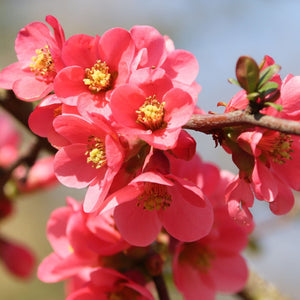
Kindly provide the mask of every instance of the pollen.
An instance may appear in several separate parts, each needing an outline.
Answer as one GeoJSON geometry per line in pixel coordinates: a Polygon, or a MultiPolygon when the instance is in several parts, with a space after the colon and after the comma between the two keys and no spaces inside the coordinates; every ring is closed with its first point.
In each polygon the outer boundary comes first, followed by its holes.
{"type": "Polygon", "coordinates": [[[31,57],[32,62],[29,66],[31,71],[34,72],[37,77],[40,77],[44,79],[53,80],[56,73],[55,71],[55,67],[51,54],[49,50],[49,46],[45,44],[44,48],[38,49],[34,52],[36,52],[36,56],[31,57]]]}
{"type": "Polygon", "coordinates": [[[101,60],[97,60],[96,64],[91,68],[87,68],[85,71],[85,77],[83,80],[84,84],[88,86],[89,90],[93,93],[97,93],[101,91],[105,91],[109,89],[110,89],[111,83],[111,75],[109,72],[109,68],[105,62],[101,62],[101,60]]]}
{"type": "Polygon", "coordinates": [[[171,195],[168,193],[167,186],[155,183],[145,183],[144,191],[138,198],[137,206],[147,210],[150,211],[163,209],[163,210],[170,206],[172,201],[171,195]]]}
{"type": "Polygon", "coordinates": [[[153,131],[164,128],[168,125],[167,124],[164,120],[165,110],[164,111],[165,102],[160,103],[157,99],[155,95],[148,97],[144,103],[136,112],[138,116],[136,122],[143,125],[147,130],[149,129],[153,131]]]}
{"type": "Polygon", "coordinates": [[[280,164],[284,164],[287,160],[291,160],[292,159],[292,155],[291,155],[293,151],[292,147],[293,141],[291,137],[291,135],[289,135],[282,133],[270,131],[269,131],[265,133],[258,146],[267,153],[269,157],[273,160],[273,162],[280,164]]]}
{"type": "Polygon", "coordinates": [[[91,163],[92,167],[96,168],[96,169],[100,168],[105,165],[107,161],[106,159],[105,146],[103,141],[99,138],[94,136],[90,136],[88,139],[87,152],[86,150],[85,154],[87,157],[87,164],[91,163]]]}
{"type": "Polygon", "coordinates": [[[62,114],[62,105],[59,105],[58,107],[53,110],[53,114],[54,118],[62,114]]]}

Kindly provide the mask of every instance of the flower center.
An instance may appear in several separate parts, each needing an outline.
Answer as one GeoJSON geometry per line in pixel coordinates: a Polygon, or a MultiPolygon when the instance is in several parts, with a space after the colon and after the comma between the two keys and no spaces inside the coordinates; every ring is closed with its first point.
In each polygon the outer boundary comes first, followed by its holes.
{"type": "Polygon", "coordinates": [[[54,118],[62,114],[62,105],[59,105],[58,107],[53,110],[53,112],[54,118]]]}
{"type": "Polygon", "coordinates": [[[289,135],[282,133],[271,131],[267,131],[263,136],[261,140],[258,145],[258,147],[268,153],[268,154],[275,163],[283,164],[284,163],[288,160],[292,159],[291,153],[293,152],[292,145],[293,141],[291,137],[291,135],[289,135]]]}
{"type": "Polygon", "coordinates": [[[150,211],[157,209],[155,210],[165,209],[171,205],[172,200],[171,196],[168,192],[167,190],[167,186],[155,183],[150,183],[146,182],[144,187],[144,191],[138,198],[137,206],[147,210],[150,211]]]}
{"type": "Polygon", "coordinates": [[[96,169],[100,168],[106,164],[106,158],[105,147],[104,143],[100,138],[92,136],[91,135],[88,139],[87,152],[86,150],[85,154],[87,157],[87,163],[92,163],[92,167],[96,168],[96,169]]]}
{"type": "Polygon", "coordinates": [[[31,58],[32,62],[29,66],[31,71],[34,72],[37,77],[42,77],[43,79],[47,79],[53,81],[54,78],[56,73],[55,71],[55,67],[48,45],[45,45],[44,48],[38,49],[35,51],[37,55],[31,58]]]}
{"type": "Polygon", "coordinates": [[[138,115],[136,122],[142,124],[147,130],[149,129],[153,131],[164,128],[168,125],[167,124],[164,120],[165,109],[164,111],[165,102],[160,103],[157,99],[155,95],[148,97],[144,103],[136,112],[138,115]]]}
{"type": "Polygon", "coordinates": [[[212,253],[210,249],[206,246],[196,242],[191,242],[193,243],[185,243],[179,256],[179,260],[180,262],[184,262],[189,264],[193,267],[198,270],[202,273],[207,273],[209,270],[211,266],[211,261],[216,258],[215,257],[214,253],[212,253]]]}
{"type": "Polygon", "coordinates": [[[86,68],[85,73],[85,77],[83,80],[84,84],[88,86],[89,90],[93,93],[97,93],[101,91],[104,91],[109,89],[111,84],[111,75],[109,72],[109,68],[105,62],[101,62],[101,60],[97,60],[96,64],[91,68],[86,68]]]}
{"type": "Polygon", "coordinates": [[[124,286],[119,286],[116,291],[110,292],[107,293],[108,299],[111,300],[135,300],[139,298],[140,298],[138,293],[134,290],[128,287],[124,286]]]}

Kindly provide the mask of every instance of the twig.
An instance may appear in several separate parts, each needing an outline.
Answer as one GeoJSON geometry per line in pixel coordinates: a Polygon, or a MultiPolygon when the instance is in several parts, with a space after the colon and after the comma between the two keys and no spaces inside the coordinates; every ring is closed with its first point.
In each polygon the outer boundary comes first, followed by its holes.
{"type": "Polygon", "coordinates": [[[184,128],[202,132],[208,134],[214,133],[214,131],[219,130],[225,127],[247,126],[257,126],[273,130],[279,131],[283,133],[289,134],[300,135],[300,122],[292,121],[258,113],[254,114],[249,114],[242,110],[233,111],[233,112],[217,114],[197,115],[193,115],[189,121],[185,124],[184,128]]]}
{"type": "Polygon", "coordinates": [[[166,284],[162,275],[157,275],[159,276],[154,276],[152,277],[155,284],[156,289],[158,293],[159,297],[160,300],[170,300],[168,292],[166,285],[166,284]]]}

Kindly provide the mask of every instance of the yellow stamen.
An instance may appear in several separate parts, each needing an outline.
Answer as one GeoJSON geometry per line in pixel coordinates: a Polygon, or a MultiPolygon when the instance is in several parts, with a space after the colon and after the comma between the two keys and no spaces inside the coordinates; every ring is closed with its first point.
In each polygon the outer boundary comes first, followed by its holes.
{"type": "Polygon", "coordinates": [[[31,71],[35,73],[36,76],[38,76],[49,79],[49,80],[53,80],[56,73],[55,72],[55,68],[53,60],[51,54],[49,50],[49,46],[45,45],[45,47],[40,49],[36,49],[36,54],[38,54],[30,59],[34,62],[29,65],[31,71]]]}
{"type": "Polygon", "coordinates": [[[291,137],[291,135],[289,135],[282,133],[270,131],[267,131],[263,136],[261,140],[257,146],[270,156],[274,163],[275,162],[281,164],[285,163],[287,160],[291,160],[292,158],[291,153],[293,152],[292,145],[293,141],[291,137]]]}
{"type": "Polygon", "coordinates": [[[164,128],[168,125],[166,124],[168,123],[164,122],[164,118],[165,110],[164,111],[165,102],[160,103],[157,99],[155,95],[148,97],[144,103],[136,112],[138,115],[136,122],[142,124],[147,130],[149,129],[153,131],[164,128]]]}
{"type": "Polygon", "coordinates": [[[89,90],[93,93],[97,93],[101,91],[104,91],[109,89],[111,84],[111,75],[109,72],[109,68],[105,62],[101,62],[101,60],[97,60],[96,64],[91,68],[87,68],[85,71],[85,77],[83,80],[84,84],[88,86],[89,90]]]}
{"type": "Polygon", "coordinates": [[[105,146],[103,142],[100,138],[92,136],[90,136],[88,140],[87,150],[85,153],[86,157],[87,155],[87,163],[92,163],[92,167],[96,168],[96,169],[100,168],[105,165],[107,161],[106,160],[105,146]]]}
{"type": "Polygon", "coordinates": [[[144,192],[138,197],[138,201],[137,206],[147,210],[150,211],[157,209],[155,210],[165,209],[171,205],[172,199],[170,194],[168,193],[167,186],[155,183],[145,183],[144,192]]]}
{"type": "Polygon", "coordinates": [[[55,118],[56,117],[62,114],[62,105],[59,105],[58,107],[53,110],[53,114],[55,118]]]}

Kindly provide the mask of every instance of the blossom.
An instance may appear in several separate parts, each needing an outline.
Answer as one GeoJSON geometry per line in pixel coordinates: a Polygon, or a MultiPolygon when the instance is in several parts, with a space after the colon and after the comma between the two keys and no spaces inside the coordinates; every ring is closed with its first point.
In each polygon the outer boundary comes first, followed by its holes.
{"type": "Polygon", "coordinates": [[[31,251],[25,246],[19,243],[13,242],[6,239],[0,236],[0,259],[11,273],[20,278],[26,279],[30,277],[33,273],[34,268],[35,264],[35,258],[31,251]]]}
{"type": "MultiPolygon", "coordinates": [[[[252,221],[252,216],[249,209],[253,204],[253,193],[258,200],[269,202],[270,210],[275,214],[279,215],[284,214],[290,211],[294,204],[294,197],[291,189],[299,190],[299,175],[300,161],[297,155],[300,149],[300,137],[258,127],[249,129],[240,127],[237,130],[228,128],[222,144],[227,151],[232,154],[233,160],[239,168],[239,177],[234,180],[228,187],[226,193],[226,201],[228,202],[229,212],[239,223],[248,224],[252,221]],[[242,196],[239,191],[243,191],[242,196]]],[[[299,111],[299,106],[295,100],[300,90],[299,80],[296,76],[288,75],[282,82],[277,74],[272,80],[278,83],[280,88],[280,98],[275,103],[283,106],[283,111],[278,111],[272,107],[264,108],[261,112],[265,114],[281,118],[295,120],[299,111]]],[[[239,92],[228,104],[226,111],[244,108],[248,100],[244,92],[239,92]]],[[[272,64],[272,60],[268,57],[267,62],[272,64]]]]}
{"type": "Polygon", "coordinates": [[[2,132],[1,134],[0,143],[0,166],[2,167],[6,167],[8,166],[16,160],[18,156],[20,143],[21,137],[20,139],[20,134],[17,129],[12,120],[6,113],[1,112],[0,115],[0,124],[2,132]]]}
{"type": "Polygon", "coordinates": [[[95,211],[101,204],[108,192],[113,179],[119,170],[122,164],[124,155],[122,147],[115,133],[102,117],[96,114],[90,115],[93,121],[87,120],[78,115],[66,114],[57,117],[54,121],[54,129],[62,136],[69,141],[69,144],[59,149],[55,156],[54,165],[54,171],[59,181],[66,186],[76,188],[81,188],[88,187],[84,202],[84,210],[87,212],[95,211]]]}
{"type": "Polygon", "coordinates": [[[114,207],[114,216],[117,227],[124,238],[131,244],[138,246],[147,246],[153,242],[162,228],[162,227],[172,236],[183,241],[194,241],[206,235],[209,231],[211,227],[213,219],[213,214],[211,205],[207,200],[200,189],[189,181],[177,177],[171,174],[164,175],[156,171],[147,171],[134,178],[128,185],[120,189],[108,197],[105,201],[103,210],[114,207]]]}
{"type": "Polygon", "coordinates": [[[198,241],[191,243],[185,243],[179,242],[176,247],[173,262],[173,273],[175,285],[184,294],[184,299],[189,300],[199,299],[214,300],[217,292],[231,293],[235,293],[243,288],[247,280],[248,274],[246,263],[240,253],[247,246],[247,233],[230,218],[225,207],[214,210],[215,218],[214,225],[209,235],[198,241]]]}
{"type": "Polygon", "coordinates": [[[129,247],[129,246],[122,238],[118,231],[114,227],[114,223],[109,212],[100,216],[93,214],[85,214],[81,204],[72,198],[67,197],[67,206],[59,208],[52,212],[47,224],[47,236],[54,252],[44,259],[40,265],[38,271],[38,276],[40,280],[47,282],[56,282],[74,276],[79,273],[90,272],[90,270],[105,264],[105,256],[113,255],[129,247]]]}
{"type": "Polygon", "coordinates": [[[124,127],[124,131],[128,134],[135,135],[142,139],[157,149],[166,150],[175,147],[177,142],[178,137],[181,131],[181,127],[188,121],[194,110],[194,104],[190,95],[186,92],[178,88],[173,88],[171,82],[162,69],[152,69],[147,68],[138,70],[132,75],[129,83],[116,88],[112,94],[110,104],[113,116],[116,122],[124,127]]]}
{"type": "Polygon", "coordinates": [[[13,175],[17,182],[18,189],[23,193],[27,192],[31,192],[36,190],[51,187],[58,182],[54,173],[53,164],[54,156],[49,156],[37,160],[27,173],[26,167],[20,166],[15,170],[13,175]]]}
{"type": "Polygon", "coordinates": [[[80,112],[85,112],[90,105],[95,110],[99,109],[102,112],[109,100],[111,91],[117,86],[128,81],[130,70],[130,64],[134,54],[134,45],[129,32],[121,28],[114,28],[104,33],[100,38],[99,36],[93,37],[82,34],[75,35],[69,38],[65,44],[62,53],[62,57],[66,66],[57,76],[55,80],[55,92],[57,96],[62,98],[64,103],[77,106],[80,112]]]}
{"type": "Polygon", "coordinates": [[[56,148],[58,148],[68,144],[68,141],[60,135],[54,130],[53,123],[54,119],[59,115],[68,113],[71,114],[79,114],[75,107],[67,105],[61,102],[61,99],[56,96],[55,94],[51,94],[40,101],[39,105],[35,107],[35,108],[28,118],[28,124],[32,132],[41,137],[47,138],[52,145],[56,148]]]}
{"type": "Polygon", "coordinates": [[[112,269],[103,268],[93,271],[91,274],[91,278],[89,282],[80,288],[69,294],[66,300],[81,300],[110,299],[117,299],[132,300],[136,299],[145,300],[154,300],[154,298],[148,290],[144,287],[136,283],[128,278],[124,275],[112,269]]]}
{"type": "Polygon", "coordinates": [[[0,74],[0,87],[6,89],[12,89],[19,98],[26,101],[34,101],[43,98],[53,90],[53,82],[57,73],[64,65],[61,59],[61,50],[65,41],[64,33],[62,28],[57,19],[52,16],[48,15],[45,21],[53,28],[54,34],[44,23],[38,22],[34,22],[29,24],[19,31],[16,39],[15,46],[16,53],[18,58],[18,62],[12,64],[2,70],[0,74]]]}
{"type": "Polygon", "coordinates": [[[175,49],[173,42],[169,37],[161,35],[156,29],[150,26],[146,26],[136,25],[131,28],[130,33],[136,48],[136,52],[132,66],[133,70],[145,68],[159,68],[163,69],[171,80],[174,87],[183,89],[191,95],[196,105],[198,95],[201,89],[200,85],[195,80],[198,74],[199,68],[197,60],[193,54],[185,50],[179,49],[175,49]]]}

